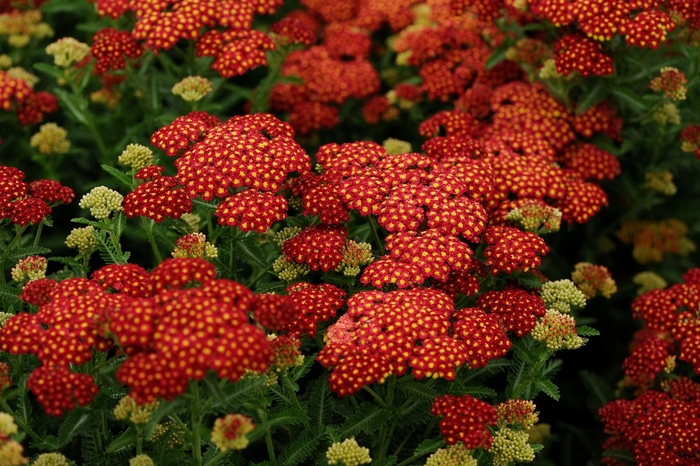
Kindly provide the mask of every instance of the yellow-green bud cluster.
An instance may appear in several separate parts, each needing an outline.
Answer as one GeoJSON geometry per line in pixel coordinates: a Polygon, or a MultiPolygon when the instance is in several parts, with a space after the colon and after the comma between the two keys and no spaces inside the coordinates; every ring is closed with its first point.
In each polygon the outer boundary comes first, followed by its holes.
{"type": "Polygon", "coordinates": [[[659,275],[651,271],[644,271],[633,276],[632,281],[639,286],[636,294],[640,295],[652,290],[666,288],[668,285],[667,281],[659,275]]]}
{"type": "Polygon", "coordinates": [[[199,101],[207,94],[213,91],[212,83],[209,79],[199,76],[189,76],[174,85],[172,89],[172,93],[177,96],[178,96],[187,101],[199,101]]]}
{"type": "Polygon", "coordinates": [[[145,424],[149,422],[152,413],[158,406],[158,401],[141,405],[138,405],[134,399],[128,395],[121,398],[114,410],[114,415],[117,420],[128,420],[135,424],[145,424]]]}
{"type": "Polygon", "coordinates": [[[343,440],[343,442],[336,442],[331,445],[326,452],[326,456],[330,465],[339,464],[342,462],[345,466],[358,466],[362,464],[370,463],[372,461],[368,448],[360,447],[354,437],[343,440]]]}
{"type": "Polygon", "coordinates": [[[212,259],[218,257],[218,249],[212,244],[206,241],[206,236],[202,233],[191,233],[179,239],[176,244],[177,245],[173,252],[171,253],[174,258],[203,258],[212,259]]]}
{"type": "Polygon", "coordinates": [[[653,114],[653,118],[658,124],[663,126],[668,124],[673,125],[677,125],[681,123],[680,111],[676,105],[672,102],[665,102],[655,107],[653,114]]]}
{"type": "Polygon", "coordinates": [[[145,454],[141,454],[134,457],[129,460],[129,466],[155,466],[155,465],[154,461],[147,455],[145,454]]]}
{"type": "Polygon", "coordinates": [[[70,234],[66,238],[65,243],[67,247],[78,250],[79,254],[83,255],[87,255],[96,249],[98,245],[97,239],[95,235],[93,226],[88,226],[86,227],[73,229],[70,234]]]}
{"type": "Polygon", "coordinates": [[[645,182],[644,187],[647,189],[658,192],[667,196],[672,196],[677,192],[677,188],[673,181],[673,175],[667,170],[663,171],[650,171],[645,173],[645,182]]]}
{"type": "Polygon", "coordinates": [[[531,334],[534,340],[544,342],[548,350],[552,352],[558,351],[564,349],[577,349],[581,347],[585,341],[583,338],[578,335],[575,328],[576,324],[575,320],[572,316],[560,313],[554,310],[547,310],[546,314],[539,321],[532,331],[531,334]]]}
{"type": "Polygon", "coordinates": [[[54,32],[52,28],[46,23],[42,22],[42,15],[40,10],[34,9],[23,11],[15,9],[12,14],[0,14],[0,35],[8,35],[8,44],[13,47],[22,47],[28,44],[31,38],[41,39],[53,36],[54,32]]]}
{"type": "Polygon", "coordinates": [[[305,264],[299,264],[293,261],[289,261],[283,254],[273,262],[272,268],[273,270],[281,280],[288,281],[292,281],[301,276],[308,274],[310,271],[310,267],[305,264]]]}
{"type": "Polygon", "coordinates": [[[46,46],[46,53],[54,57],[54,63],[58,66],[66,68],[73,64],[81,61],[89,54],[90,46],[71,37],[66,37],[46,46]]]}
{"type": "Polygon", "coordinates": [[[291,227],[286,227],[274,234],[273,241],[277,246],[281,249],[285,241],[294,237],[301,233],[302,229],[301,227],[293,226],[289,226],[291,227]]]}
{"type": "Polygon", "coordinates": [[[46,453],[38,456],[36,460],[32,464],[32,466],[71,466],[71,464],[67,458],[63,455],[59,453],[46,453]]]}
{"type": "Polygon", "coordinates": [[[181,219],[186,222],[189,228],[189,232],[198,232],[200,229],[200,225],[202,220],[199,215],[190,213],[186,213],[181,216],[181,219]]]}
{"type": "Polygon", "coordinates": [[[19,260],[17,264],[11,269],[11,274],[13,281],[20,283],[34,280],[46,277],[47,264],[48,265],[46,258],[39,256],[29,256],[19,260]]]}
{"type": "Polygon", "coordinates": [[[71,143],[67,138],[67,131],[55,123],[46,123],[40,127],[39,131],[32,136],[30,140],[30,146],[37,148],[39,152],[46,155],[61,154],[67,153],[70,148],[71,143]]]}
{"type": "Polygon", "coordinates": [[[135,171],[139,170],[153,164],[154,159],[152,150],[145,146],[138,144],[129,144],[120,155],[118,159],[118,162],[131,168],[135,171]]]}
{"type": "Polygon", "coordinates": [[[425,466],[476,466],[478,462],[472,455],[472,452],[465,447],[462,442],[439,449],[427,458],[425,466]]]}
{"type": "Polygon", "coordinates": [[[120,101],[122,97],[122,93],[118,89],[114,88],[103,87],[96,91],[90,93],[90,101],[94,103],[104,105],[111,109],[113,109],[120,101]]]}
{"type": "Polygon", "coordinates": [[[9,440],[2,443],[0,443],[0,464],[4,466],[19,466],[27,464],[29,460],[23,456],[23,448],[21,444],[13,440],[9,440]]]}
{"type": "Polygon", "coordinates": [[[575,310],[582,308],[586,305],[586,296],[576,286],[573,281],[566,279],[561,280],[550,281],[543,284],[541,290],[541,296],[545,303],[547,309],[555,310],[562,313],[569,313],[572,309],[575,310]]]}
{"type": "Polygon", "coordinates": [[[14,421],[14,417],[9,414],[4,412],[0,412],[0,433],[4,436],[10,436],[18,433],[18,428],[14,421]]]}
{"type": "Polygon", "coordinates": [[[176,448],[184,444],[184,436],[185,432],[182,428],[172,421],[166,421],[165,423],[159,424],[155,427],[151,436],[148,440],[154,443],[162,439],[167,435],[166,443],[172,448],[176,448]]]}
{"type": "Polygon", "coordinates": [[[559,79],[564,76],[558,73],[556,69],[556,65],[554,59],[551,58],[544,61],[543,65],[539,72],[539,77],[544,80],[549,79],[559,79]]]}
{"type": "Polygon", "coordinates": [[[241,450],[247,447],[249,440],[246,435],[254,429],[254,424],[250,418],[240,414],[229,414],[224,417],[216,419],[211,434],[211,441],[223,452],[230,450],[241,450]]]}
{"type": "Polygon", "coordinates": [[[528,433],[524,431],[518,431],[508,428],[503,428],[496,432],[493,442],[489,451],[493,454],[493,466],[507,466],[512,462],[532,462],[535,457],[535,453],[532,447],[528,443],[528,433]]]}
{"type": "Polygon", "coordinates": [[[506,219],[514,223],[526,231],[541,234],[559,231],[561,225],[562,213],[559,209],[549,206],[545,206],[537,204],[532,204],[514,208],[506,215],[506,219]]]}
{"type": "Polygon", "coordinates": [[[536,405],[530,400],[514,399],[510,399],[495,406],[498,417],[498,424],[499,428],[509,427],[516,427],[527,430],[531,428],[539,421],[539,417],[536,411],[536,405]]]}
{"type": "Polygon", "coordinates": [[[0,330],[5,324],[14,314],[3,312],[0,311],[0,330]]]}
{"type": "Polygon", "coordinates": [[[21,67],[13,67],[7,70],[8,75],[13,78],[22,80],[28,85],[32,88],[39,82],[39,78],[25,69],[21,67]]]}
{"type": "Polygon", "coordinates": [[[6,54],[0,54],[0,70],[5,70],[11,67],[13,62],[10,56],[6,54]]]}
{"type": "Polygon", "coordinates": [[[339,265],[334,271],[342,272],[346,276],[352,277],[357,276],[360,272],[360,267],[370,264],[375,260],[371,250],[371,243],[358,243],[352,240],[348,240],[345,244],[343,258],[339,265]]]}
{"type": "Polygon", "coordinates": [[[388,138],[382,144],[387,153],[387,154],[394,155],[402,154],[411,152],[412,148],[409,142],[393,138],[388,138]]]}
{"type": "Polygon", "coordinates": [[[90,209],[91,214],[98,219],[103,219],[108,217],[114,211],[121,210],[123,196],[117,192],[104,186],[99,186],[94,188],[88,193],[83,196],[80,201],[79,206],[84,209],[90,209]]]}

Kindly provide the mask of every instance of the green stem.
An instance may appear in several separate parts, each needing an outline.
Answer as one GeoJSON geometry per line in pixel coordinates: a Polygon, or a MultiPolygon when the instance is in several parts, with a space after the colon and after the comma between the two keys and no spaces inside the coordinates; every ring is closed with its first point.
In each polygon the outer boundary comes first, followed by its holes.
{"type": "Polygon", "coordinates": [[[247,286],[252,289],[257,282],[264,276],[265,276],[272,267],[273,266],[273,262],[271,262],[271,263],[258,273],[247,286]]]}
{"type": "Polygon", "coordinates": [[[192,447],[192,453],[195,465],[200,466],[202,465],[202,461],[201,440],[198,426],[201,420],[200,418],[199,403],[199,390],[198,383],[195,379],[190,382],[190,391],[192,396],[191,409],[192,447]]]}
{"type": "MultiPolygon", "coordinates": [[[[289,392],[294,405],[297,409],[303,412],[304,411],[300,404],[286,370],[282,372],[281,378],[282,384],[289,392]]],[[[307,430],[311,429],[309,422],[305,420],[303,423],[307,430]]]]}
{"type": "Polygon", "coordinates": [[[406,466],[410,464],[414,461],[426,455],[422,454],[419,454],[421,455],[415,455],[397,464],[396,466],[406,466]]]}
{"type": "Polygon", "coordinates": [[[35,433],[32,429],[24,420],[17,416],[4,399],[0,398],[0,407],[2,407],[4,411],[13,416],[14,419],[17,425],[31,437],[36,441],[42,441],[41,437],[35,433]]]}
{"type": "Polygon", "coordinates": [[[162,257],[160,253],[159,249],[154,237],[152,229],[154,224],[153,220],[148,221],[145,217],[141,217],[142,225],[145,231],[154,254],[156,260],[158,264],[162,262],[162,257]]]}
{"type": "Polygon", "coordinates": [[[136,451],[137,455],[139,455],[143,453],[143,426],[140,424],[136,424],[136,430],[137,434],[136,443],[136,451]]]}
{"type": "Polygon", "coordinates": [[[290,50],[286,47],[268,53],[268,75],[259,83],[254,92],[251,104],[251,113],[262,113],[268,111],[268,100],[273,87],[279,79],[283,63],[290,50]]]}
{"type": "Polygon", "coordinates": [[[369,224],[376,242],[382,255],[385,255],[386,253],[383,242],[380,238],[378,232],[378,225],[376,221],[372,215],[369,215],[368,218],[369,224]]]}
{"type": "Polygon", "coordinates": [[[4,269],[4,263],[12,249],[13,245],[19,240],[28,227],[28,225],[25,225],[17,230],[17,232],[15,236],[7,246],[5,250],[0,258],[0,282],[4,284],[6,282],[5,278],[4,269]]]}
{"type": "Polygon", "coordinates": [[[44,223],[45,222],[41,221],[38,226],[33,244],[33,247],[37,247],[39,244],[44,224],[44,223]]]}
{"type": "MultiPolygon", "coordinates": [[[[270,461],[273,465],[277,465],[277,462],[274,450],[274,446],[272,441],[271,432],[269,426],[265,431],[265,440],[267,448],[270,461]]],[[[268,421],[267,411],[263,409],[260,409],[259,412],[263,422],[264,423],[268,421]]]]}
{"type": "Polygon", "coordinates": [[[227,452],[219,452],[217,455],[206,463],[205,462],[205,466],[213,466],[218,464],[220,460],[224,458],[227,454],[227,452]]]}
{"type": "Polygon", "coordinates": [[[364,386],[361,388],[371,394],[374,399],[384,408],[387,408],[388,406],[386,402],[373,390],[368,386],[364,386]]]}

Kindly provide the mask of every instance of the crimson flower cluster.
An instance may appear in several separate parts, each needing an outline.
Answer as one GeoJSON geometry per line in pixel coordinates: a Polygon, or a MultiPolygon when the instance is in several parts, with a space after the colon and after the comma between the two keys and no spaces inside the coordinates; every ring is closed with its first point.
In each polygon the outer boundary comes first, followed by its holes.
{"type": "Polygon", "coordinates": [[[42,122],[46,114],[54,112],[58,110],[58,100],[55,95],[45,91],[34,91],[32,87],[25,81],[18,77],[10,76],[7,71],[0,70],[0,109],[6,112],[16,112],[19,122],[25,126],[42,122]]]}
{"type": "Polygon", "coordinates": [[[42,219],[50,215],[52,210],[51,206],[62,204],[68,204],[74,199],[74,193],[72,189],[52,180],[38,180],[28,183],[24,181],[25,173],[13,167],[5,166],[0,166],[0,220],[7,219],[12,223],[21,226],[40,223],[42,219]]]}

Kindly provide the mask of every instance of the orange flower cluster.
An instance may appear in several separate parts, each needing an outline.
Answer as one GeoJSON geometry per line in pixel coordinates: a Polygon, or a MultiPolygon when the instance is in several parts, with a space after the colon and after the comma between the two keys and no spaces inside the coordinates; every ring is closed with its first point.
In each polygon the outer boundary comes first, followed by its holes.
{"type": "Polygon", "coordinates": [[[633,248],[632,254],[636,261],[642,264],[652,262],[661,262],[664,254],[670,254],[685,255],[695,250],[695,244],[687,237],[688,227],[684,222],[674,219],[659,221],[630,221],[623,224],[616,234],[621,241],[626,244],[632,244],[633,248]]]}
{"type": "Polygon", "coordinates": [[[46,180],[37,180],[27,184],[24,180],[25,173],[13,167],[0,165],[0,219],[8,219],[14,224],[21,226],[32,224],[36,225],[43,219],[51,214],[52,206],[70,203],[74,197],[74,192],[68,187],[61,185],[58,181],[46,180]]]}
{"type": "Polygon", "coordinates": [[[160,397],[170,400],[185,391],[189,380],[201,380],[210,369],[223,379],[237,380],[248,370],[264,372],[273,358],[265,333],[248,322],[248,312],[253,309],[256,298],[249,289],[229,280],[216,279],[214,266],[202,259],[167,259],[150,273],[134,264],[112,265],[96,270],[91,279],[71,278],[57,284],[47,279],[30,282],[24,288],[37,288],[34,282],[42,282],[42,297],[34,301],[40,308],[36,314],[21,313],[9,319],[0,331],[0,350],[14,354],[35,354],[43,365],[29,376],[28,386],[49,414],[61,415],[63,411],[73,409],[75,401],[82,405],[90,403],[98,390],[91,374],[73,372],[73,366],[81,366],[92,360],[94,351],[114,351],[116,344],[128,357],[116,372],[118,380],[131,388],[131,397],[140,403],[150,402],[160,397]]]}

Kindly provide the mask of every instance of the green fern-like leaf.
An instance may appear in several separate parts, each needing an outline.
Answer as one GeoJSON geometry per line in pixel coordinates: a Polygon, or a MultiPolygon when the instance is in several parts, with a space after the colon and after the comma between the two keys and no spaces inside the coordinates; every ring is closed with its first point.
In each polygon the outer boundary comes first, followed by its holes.
{"type": "Polygon", "coordinates": [[[15,288],[15,287],[8,284],[2,284],[0,287],[0,300],[4,301],[8,304],[19,304],[22,302],[18,297],[20,290],[15,288]]]}
{"type": "Polygon", "coordinates": [[[612,389],[606,382],[606,381],[596,374],[585,370],[578,373],[588,392],[592,395],[595,412],[599,408],[606,404],[614,398],[614,394],[612,389]]]}
{"type": "Polygon", "coordinates": [[[296,382],[306,375],[311,369],[316,359],[316,354],[305,356],[304,362],[301,366],[292,368],[289,372],[289,377],[291,381],[296,382]]]}
{"type": "Polygon", "coordinates": [[[599,336],[600,332],[594,328],[590,327],[586,325],[582,325],[576,328],[578,335],[587,337],[594,336],[599,336]]]}
{"type": "Polygon", "coordinates": [[[370,434],[379,429],[383,423],[387,421],[387,414],[373,403],[366,402],[361,404],[352,416],[343,425],[339,433],[342,438],[347,438],[357,435],[360,431],[370,434]]]}
{"type": "Polygon", "coordinates": [[[320,427],[315,427],[310,430],[306,431],[299,436],[292,444],[285,448],[278,461],[281,466],[295,466],[305,460],[313,454],[315,449],[325,436],[325,429],[320,427]]]}
{"type": "Polygon", "coordinates": [[[390,456],[381,460],[376,460],[371,463],[371,466],[393,466],[397,464],[398,458],[395,456],[390,456]]]}
{"type": "Polygon", "coordinates": [[[313,423],[319,426],[326,425],[330,420],[334,411],[335,403],[330,387],[329,383],[326,377],[322,377],[313,383],[309,392],[309,408],[308,413],[313,423]]]}
{"type": "Polygon", "coordinates": [[[539,390],[540,390],[552,398],[558,401],[560,397],[560,393],[558,387],[554,383],[547,379],[539,379],[534,381],[534,387],[539,390]]]}
{"type": "Polygon", "coordinates": [[[124,257],[107,238],[107,233],[103,231],[94,231],[94,235],[97,241],[100,255],[103,260],[107,265],[114,264],[123,264],[127,262],[124,257]]]}
{"type": "Polygon", "coordinates": [[[417,398],[421,399],[425,401],[432,402],[435,397],[439,395],[437,391],[427,386],[426,384],[415,381],[400,383],[398,387],[407,397],[412,398],[417,398]]]}
{"type": "Polygon", "coordinates": [[[444,437],[440,437],[431,439],[427,439],[421,442],[416,448],[413,453],[413,456],[423,456],[428,455],[433,453],[437,450],[445,445],[444,437]]]}
{"type": "Polygon", "coordinates": [[[465,395],[469,395],[476,398],[480,399],[491,398],[497,396],[497,392],[489,387],[479,385],[473,386],[465,386],[461,385],[455,393],[456,394],[465,395]]]}
{"type": "Polygon", "coordinates": [[[25,247],[15,249],[8,255],[6,260],[11,263],[15,262],[22,258],[33,255],[42,255],[51,253],[51,250],[43,247],[25,247]]]}
{"type": "Polygon", "coordinates": [[[237,258],[253,266],[264,268],[268,265],[265,255],[259,244],[258,239],[254,236],[250,235],[239,239],[234,245],[234,248],[237,258]]]}
{"type": "Polygon", "coordinates": [[[119,181],[131,190],[133,181],[132,178],[127,175],[119,170],[106,164],[102,164],[101,167],[114,178],[119,181]]]}
{"type": "Polygon", "coordinates": [[[58,441],[61,446],[68,444],[75,436],[87,431],[90,426],[89,420],[90,422],[91,413],[81,409],[75,409],[68,414],[61,425],[58,432],[58,441]]]}

